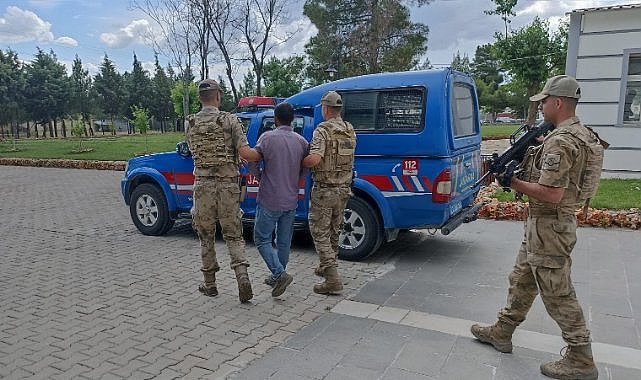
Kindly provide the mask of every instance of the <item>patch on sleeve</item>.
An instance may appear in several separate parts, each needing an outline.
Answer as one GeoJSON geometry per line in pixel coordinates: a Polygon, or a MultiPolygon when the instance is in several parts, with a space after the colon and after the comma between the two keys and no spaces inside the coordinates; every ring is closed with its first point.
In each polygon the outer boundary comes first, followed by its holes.
{"type": "Polygon", "coordinates": [[[542,170],[554,171],[558,171],[560,166],[561,156],[560,154],[555,154],[549,153],[544,156],[543,161],[542,170]]]}

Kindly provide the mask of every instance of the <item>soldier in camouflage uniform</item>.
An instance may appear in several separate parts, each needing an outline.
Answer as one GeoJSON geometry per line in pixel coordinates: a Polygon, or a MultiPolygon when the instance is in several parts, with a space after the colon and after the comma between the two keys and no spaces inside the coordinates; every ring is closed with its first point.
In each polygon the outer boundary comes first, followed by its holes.
{"type": "Polygon", "coordinates": [[[249,147],[241,123],[236,116],[218,109],[222,98],[222,91],[215,80],[205,79],[199,83],[199,99],[203,106],[201,111],[194,115],[189,115],[189,126],[187,132],[187,139],[194,161],[194,182],[192,215],[194,227],[199,237],[201,245],[202,271],[205,280],[197,289],[206,296],[217,296],[215,273],[219,270],[215,249],[216,219],[220,222],[224,238],[229,251],[231,268],[235,271],[239,292],[240,302],[248,302],[253,296],[251,285],[247,271],[249,264],[245,257],[241,218],[239,176],[239,156],[249,161],[257,161],[262,158],[260,154],[249,147]]]}
{"type": "Polygon", "coordinates": [[[578,82],[572,77],[561,75],[549,79],[540,94],[531,97],[530,101],[539,101],[545,120],[554,124],[555,128],[544,140],[542,145],[531,149],[521,165],[521,171],[516,179],[505,173],[497,177],[500,184],[527,195],[529,199],[529,214],[525,224],[525,235],[516,259],[515,266],[509,276],[509,287],[506,307],[498,312],[498,321],[492,326],[484,327],[473,325],[470,332],[481,342],[492,344],[499,352],[512,353],[511,337],[516,327],[523,322],[536,296],[540,294],[548,313],[560,327],[563,338],[568,345],[566,352],[560,360],[540,365],[543,375],[559,379],[597,379],[598,373],[592,356],[590,335],[570,277],[572,260],[570,255],[576,242],[577,223],[575,213],[581,202],[594,194],[599,180],[603,158],[603,149],[608,145],[588,128],[584,127],[574,113],[580,94],[578,82]]]}
{"type": "Polygon", "coordinates": [[[325,121],[319,124],[315,130],[310,145],[310,153],[303,161],[303,166],[312,168],[314,185],[312,189],[310,198],[311,206],[308,219],[311,233],[319,256],[320,262],[315,274],[326,279],[323,283],[315,285],[313,289],[316,294],[330,294],[340,292],[343,288],[342,282],[337,269],[338,240],[344,217],[344,211],[348,200],[352,194],[351,188],[354,159],[354,152],[356,144],[356,136],[352,125],[341,118],[342,100],[340,95],[334,91],[330,91],[321,98],[322,113],[325,121]]]}

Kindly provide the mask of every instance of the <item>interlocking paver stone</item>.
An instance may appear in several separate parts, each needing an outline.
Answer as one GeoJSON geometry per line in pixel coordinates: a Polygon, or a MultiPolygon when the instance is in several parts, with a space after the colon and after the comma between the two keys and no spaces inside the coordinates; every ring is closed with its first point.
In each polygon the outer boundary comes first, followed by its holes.
{"type": "Polygon", "coordinates": [[[46,375],[57,378],[149,378],[155,376],[195,378],[225,376],[240,369],[312,322],[375,275],[379,269],[376,263],[341,263],[341,272],[348,283],[343,297],[328,297],[315,295],[311,289],[318,280],[312,273],[318,260],[309,237],[295,240],[288,269],[296,279],[281,298],[272,299],[270,289],[261,282],[269,271],[251,242],[246,243],[250,277],[253,281],[255,297],[248,305],[238,303],[236,283],[223,240],[216,241],[221,269],[217,276],[220,295],[214,298],[204,297],[195,289],[201,280],[199,242],[188,221],[179,221],[165,237],[144,236],[136,230],[120,194],[119,184],[123,172],[88,170],[0,166],[0,194],[4,194],[0,209],[5,222],[0,224],[2,263],[0,270],[0,377],[23,378],[46,375]]]}

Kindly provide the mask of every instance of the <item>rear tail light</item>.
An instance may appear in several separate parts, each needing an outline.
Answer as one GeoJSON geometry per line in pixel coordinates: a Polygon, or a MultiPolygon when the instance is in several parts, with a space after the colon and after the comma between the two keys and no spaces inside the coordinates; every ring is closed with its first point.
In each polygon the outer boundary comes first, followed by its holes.
{"type": "Polygon", "coordinates": [[[435,203],[447,203],[451,200],[452,194],[452,187],[450,169],[446,169],[440,173],[436,179],[433,187],[432,200],[435,203]]]}

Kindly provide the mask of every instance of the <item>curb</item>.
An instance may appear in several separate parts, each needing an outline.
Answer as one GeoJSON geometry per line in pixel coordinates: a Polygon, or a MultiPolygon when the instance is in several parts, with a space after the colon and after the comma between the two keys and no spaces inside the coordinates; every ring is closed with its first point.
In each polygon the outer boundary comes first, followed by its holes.
{"type": "Polygon", "coordinates": [[[56,159],[43,159],[21,158],[0,158],[0,166],[21,166],[40,167],[63,168],[85,169],[104,170],[125,171],[126,161],[106,161],[84,160],[56,159]]]}

